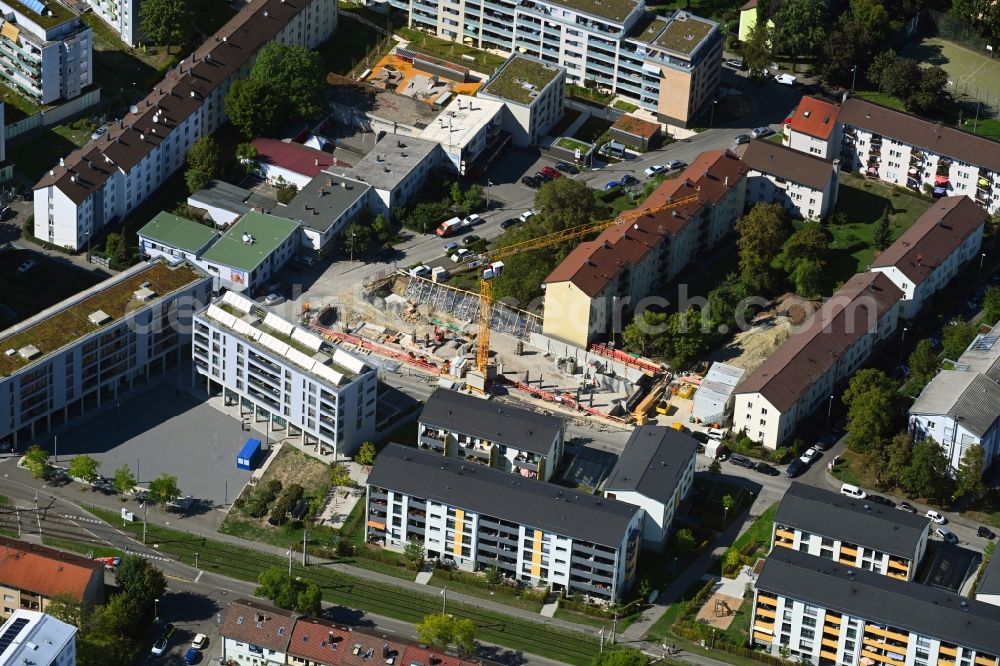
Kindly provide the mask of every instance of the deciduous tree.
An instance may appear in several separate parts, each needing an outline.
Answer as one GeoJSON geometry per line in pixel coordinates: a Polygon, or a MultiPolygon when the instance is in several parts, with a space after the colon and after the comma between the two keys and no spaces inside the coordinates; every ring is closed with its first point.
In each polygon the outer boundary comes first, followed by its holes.
{"type": "Polygon", "coordinates": [[[212,180],[219,177],[222,166],[221,149],[216,140],[210,136],[205,136],[197,140],[190,148],[187,155],[187,163],[188,167],[185,173],[185,180],[190,192],[194,193],[204,188],[212,180]]]}
{"type": "Polygon", "coordinates": [[[863,453],[874,440],[887,440],[895,430],[899,416],[899,397],[897,384],[880,370],[872,368],[866,368],[857,372],[851,380],[847,389],[842,396],[842,400],[848,410],[847,436],[849,449],[863,453]]]}
{"type": "Polygon", "coordinates": [[[992,0],[953,0],[951,4],[951,13],[973,26],[982,37],[995,44],[1000,36],[1000,5],[992,0]]]}
{"type": "Polygon", "coordinates": [[[46,607],[45,612],[59,620],[77,627],[81,627],[81,621],[83,613],[83,605],[71,593],[63,592],[54,595],[50,598],[46,607]]]}
{"type": "Polygon", "coordinates": [[[301,590],[297,593],[296,600],[295,610],[300,613],[313,616],[319,616],[322,612],[322,589],[314,582],[310,581],[305,583],[301,590]]]}
{"type": "Polygon", "coordinates": [[[735,224],[738,235],[739,263],[741,281],[750,289],[759,293],[771,293],[777,282],[772,265],[791,233],[786,211],[778,204],[770,204],[758,203],[742,218],[735,224]]]}
{"type": "Polygon", "coordinates": [[[93,483],[99,476],[100,463],[95,459],[89,455],[81,454],[73,458],[69,467],[69,473],[71,477],[83,480],[88,483],[93,483]]]}
{"type": "Polygon", "coordinates": [[[115,470],[112,482],[114,488],[119,495],[123,498],[133,490],[136,484],[136,479],[128,465],[123,465],[115,470]]]}
{"type": "Polygon", "coordinates": [[[34,478],[41,478],[45,477],[49,469],[49,453],[45,450],[36,444],[29,447],[23,458],[23,465],[27,468],[34,478]]]}
{"type": "Polygon", "coordinates": [[[111,232],[106,236],[105,243],[105,253],[110,260],[116,264],[123,264],[127,261],[128,253],[123,236],[119,233],[115,232],[111,232]]]}
{"type": "Polygon", "coordinates": [[[150,501],[163,506],[177,499],[181,493],[177,481],[177,477],[163,472],[162,474],[150,482],[148,490],[150,501]]]}
{"type": "Polygon", "coordinates": [[[418,571],[423,567],[425,559],[425,554],[423,546],[418,541],[408,541],[404,549],[403,554],[408,568],[414,571],[418,571]]]}
{"type": "Polygon", "coordinates": [[[975,499],[979,499],[985,494],[985,485],[983,479],[985,459],[983,447],[979,445],[972,445],[966,449],[961,459],[955,478],[956,482],[955,493],[956,497],[969,496],[975,499]]]}
{"type": "Polygon", "coordinates": [[[290,610],[294,609],[298,594],[295,584],[295,579],[289,577],[286,571],[280,567],[271,567],[262,571],[258,577],[258,586],[255,592],[257,596],[267,598],[280,608],[290,610]]]}
{"type": "Polygon", "coordinates": [[[907,380],[902,390],[905,395],[915,397],[936,374],[940,367],[940,363],[933,349],[932,342],[926,338],[918,342],[908,359],[909,372],[907,380]]]}
{"type": "Polygon", "coordinates": [[[876,223],[873,234],[873,244],[876,250],[883,251],[887,249],[892,243],[892,231],[888,214],[888,209],[886,208],[876,223]]]}
{"type": "Polygon", "coordinates": [[[358,222],[354,222],[345,229],[342,235],[342,241],[343,251],[352,255],[356,258],[367,250],[371,242],[372,228],[368,225],[362,224],[358,222]]]}
{"type": "Polygon", "coordinates": [[[471,653],[475,648],[474,642],[476,627],[473,621],[468,619],[452,617],[444,613],[426,615],[423,620],[415,625],[417,636],[420,642],[440,648],[445,648],[451,645],[457,645],[464,653],[471,653]]]}
{"type": "Polygon", "coordinates": [[[817,0],[784,0],[779,6],[774,19],[774,31],[773,38],[775,51],[791,55],[793,63],[793,72],[799,56],[813,54],[822,44],[826,36],[826,11],[824,5],[817,0]]]}
{"type": "Polygon", "coordinates": [[[282,103],[279,96],[274,93],[267,82],[250,78],[233,81],[227,93],[224,104],[229,120],[245,139],[251,139],[261,136],[280,122],[283,116],[282,103]]]}
{"type": "Polygon", "coordinates": [[[148,560],[136,555],[126,555],[121,561],[115,571],[116,582],[122,593],[115,596],[125,596],[131,599],[135,606],[143,612],[150,610],[154,604],[154,600],[162,597],[166,590],[166,581],[162,571],[155,566],[148,560]]]}
{"type": "Polygon", "coordinates": [[[1000,321],[1000,287],[992,286],[987,288],[984,297],[982,305],[983,314],[982,319],[983,323],[991,326],[1000,321]]]}
{"type": "Polygon", "coordinates": [[[910,462],[901,479],[901,485],[912,496],[941,501],[951,497],[955,485],[950,473],[950,467],[948,459],[941,446],[930,438],[921,442],[914,444],[910,462]]]}
{"type": "Polygon", "coordinates": [[[945,359],[957,360],[973,341],[975,339],[977,328],[974,324],[958,320],[954,320],[943,327],[942,332],[943,355],[945,359]]]}
{"type": "Polygon", "coordinates": [[[320,55],[316,52],[299,45],[290,45],[275,41],[271,41],[259,51],[251,71],[251,78],[268,83],[273,91],[282,99],[284,111],[292,118],[308,118],[316,115],[322,111],[324,98],[326,73],[323,68],[320,55]]]}
{"type": "Polygon", "coordinates": [[[592,666],[648,666],[650,659],[640,650],[636,648],[617,646],[612,649],[608,649],[600,652],[595,655],[592,660],[592,666]]]}
{"type": "Polygon", "coordinates": [[[143,0],[140,21],[141,30],[145,38],[154,44],[168,46],[184,46],[190,40],[195,23],[195,10],[194,0],[143,0]]]}
{"type": "Polygon", "coordinates": [[[355,459],[357,463],[365,467],[373,465],[377,455],[377,450],[373,442],[365,441],[360,447],[355,459]]]}
{"type": "Polygon", "coordinates": [[[751,79],[759,81],[766,77],[767,71],[774,59],[771,30],[766,20],[758,22],[750,29],[747,40],[744,45],[743,62],[749,73],[751,79]]]}

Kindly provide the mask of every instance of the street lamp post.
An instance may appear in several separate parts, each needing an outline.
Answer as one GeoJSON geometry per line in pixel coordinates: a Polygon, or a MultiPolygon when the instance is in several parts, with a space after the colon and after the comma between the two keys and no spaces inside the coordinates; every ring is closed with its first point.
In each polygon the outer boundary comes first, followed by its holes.
{"type": "Polygon", "coordinates": [[[987,253],[982,253],[981,256],[979,267],[979,274],[981,275],[986,254],[987,253]]]}
{"type": "Polygon", "coordinates": [[[712,106],[711,105],[710,124],[710,128],[714,127],[714,111],[716,106],[718,102],[718,99],[713,99],[712,106]]]}
{"type": "Polygon", "coordinates": [[[161,600],[158,598],[154,598],[154,617],[157,621],[159,619],[158,610],[158,604],[161,600]]]}
{"type": "Polygon", "coordinates": [[[446,614],[447,592],[447,588],[443,586],[441,593],[443,599],[442,602],[442,614],[446,614]]]}
{"type": "Polygon", "coordinates": [[[829,396],[828,406],[827,421],[827,425],[829,425],[832,412],[832,403],[834,398],[834,394],[829,396]]]}
{"type": "Polygon", "coordinates": [[[353,262],[354,243],[355,243],[356,232],[352,229],[351,232],[351,242],[350,261],[353,262]]]}
{"type": "Polygon", "coordinates": [[[855,64],[852,68],[852,78],[851,93],[853,93],[855,89],[857,65],[855,64]]]}
{"type": "Polygon", "coordinates": [[[486,211],[488,212],[490,209],[490,188],[493,184],[491,180],[488,179],[486,185],[486,211]]]}
{"type": "Polygon", "coordinates": [[[902,330],[901,341],[900,345],[901,349],[902,349],[905,342],[905,336],[908,330],[908,328],[903,326],[902,330]]]}

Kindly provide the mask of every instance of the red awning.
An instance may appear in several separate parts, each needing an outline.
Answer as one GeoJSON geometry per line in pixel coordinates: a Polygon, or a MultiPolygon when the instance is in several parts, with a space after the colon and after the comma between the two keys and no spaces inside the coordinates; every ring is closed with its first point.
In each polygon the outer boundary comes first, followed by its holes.
{"type": "Polygon", "coordinates": [[[935,180],[935,184],[941,184],[948,183],[950,179],[946,176],[936,176],[935,180]]]}

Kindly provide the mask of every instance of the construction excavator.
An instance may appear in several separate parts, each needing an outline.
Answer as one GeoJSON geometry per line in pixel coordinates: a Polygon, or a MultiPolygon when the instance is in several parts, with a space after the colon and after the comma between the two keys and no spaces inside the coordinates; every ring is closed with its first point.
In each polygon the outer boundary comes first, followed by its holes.
{"type": "Polygon", "coordinates": [[[480,283],[480,300],[476,360],[476,371],[482,378],[481,387],[474,382],[469,383],[470,388],[483,392],[487,392],[491,380],[489,372],[490,366],[489,362],[492,304],[492,281],[502,273],[502,260],[523,252],[528,252],[583,238],[601,232],[614,225],[629,225],[644,216],[652,216],[666,210],[699,202],[699,195],[693,194],[688,196],[668,201],[661,205],[647,208],[638,208],[624,212],[613,218],[591,222],[484,252],[480,256],[480,265],[482,269],[480,283]]]}

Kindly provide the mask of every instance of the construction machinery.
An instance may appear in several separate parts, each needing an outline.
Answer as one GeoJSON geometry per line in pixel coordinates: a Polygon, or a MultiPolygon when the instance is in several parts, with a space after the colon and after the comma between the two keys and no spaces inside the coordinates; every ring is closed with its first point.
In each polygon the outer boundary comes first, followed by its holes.
{"type": "Polygon", "coordinates": [[[480,282],[480,300],[476,360],[476,369],[482,378],[482,387],[477,387],[470,383],[470,387],[484,392],[490,383],[489,371],[490,327],[492,304],[492,279],[499,276],[501,272],[492,268],[501,260],[523,252],[532,251],[587,237],[593,234],[599,233],[614,225],[629,225],[644,216],[652,216],[666,210],[699,202],[699,195],[695,194],[671,200],[659,206],[635,209],[623,212],[614,218],[592,222],[484,252],[481,257],[481,264],[486,270],[482,270],[480,282]]]}

